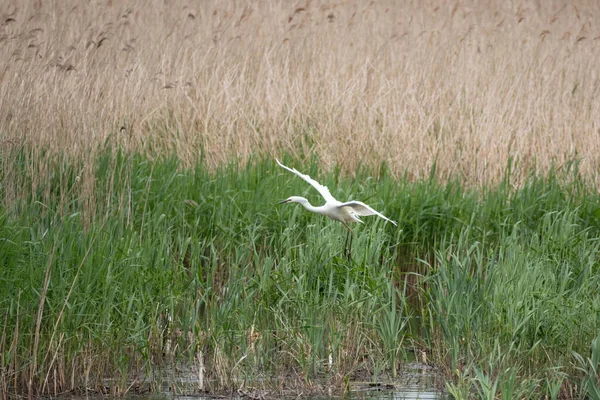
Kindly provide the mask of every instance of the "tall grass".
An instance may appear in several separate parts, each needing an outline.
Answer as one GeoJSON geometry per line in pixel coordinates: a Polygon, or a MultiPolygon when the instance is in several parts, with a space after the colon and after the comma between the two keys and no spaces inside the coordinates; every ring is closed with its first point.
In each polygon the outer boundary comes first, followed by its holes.
{"type": "Polygon", "coordinates": [[[320,1],[204,2],[156,2],[150,7],[142,0],[96,1],[83,7],[78,1],[6,1],[0,5],[0,136],[3,148],[28,142],[83,158],[108,139],[136,151],[145,146],[169,154],[176,153],[186,166],[193,166],[201,152],[212,169],[234,156],[245,162],[258,151],[272,155],[280,151],[318,156],[324,166],[352,173],[361,162],[377,169],[384,161],[395,176],[425,177],[435,163],[439,178],[458,176],[467,184],[499,183],[507,158],[513,157],[513,182],[521,184],[529,171],[548,172],[553,162],[581,159],[581,171],[598,184],[600,143],[598,139],[600,104],[597,66],[600,62],[598,2],[586,0],[543,2],[511,0],[507,1],[406,2],[357,0],[340,2],[320,1]]]}
{"type": "Polygon", "coordinates": [[[69,1],[2,1],[0,7],[0,393],[37,395],[91,389],[119,394],[168,381],[169,366],[184,365],[200,377],[196,390],[241,387],[252,382],[324,384],[341,388],[354,377],[394,377],[413,350],[443,369],[450,393],[491,398],[596,396],[598,348],[598,272],[600,127],[598,3],[591,1],[559,2],[366,2],[190,2],[98,1],[85,4],[69,1]],[[273,153],[325,182],[338,198],[363,199],[402,224],[399,230],[375,220],[359,226],[351,263],[342,258],[343,228],[297,207],[275,207],[276,201],[298,193],[320,202],[314,191],[273,166],[273,153]]]}
{"type": "MultiPolygon", "coordinates": [[[[18,197],[0,208],[1,252],[0,284],[1,352],[0,381],[2,393],[58,394],[65,391],[90,389],[118,394],[144,387],[158,388],[174,365],[185,366],[203,376],[194,390],[217,390],[225,388],[331,385],[342,390],[353,377],[393,378],[416,348],[446,374],[452,393],[478,393],[484,397],[577,396],[593,385],[596,354],[588,356],[599,329],[598,270],[599,198],[573,168],[541,178],[532,176],[521,189],[511,189],[508,174],[503,184],[483,190],[465,189],[455,182],[393,180],[389,175],[358,169],[353,180],[319,171],[317,161],[306,160],[302,168],[328,185],[336,198],[361,198],[401,222],[401,230],[374,219],[357,228],[352,262],[342,255],[344,228],[298,207],[276,206],[278,200],[301,193],[319,202],[317,193],[267,159],[256,159],[247,164],[231,163],[213,170],[201,162],[184,169],[176,157],[154,159],[117,150],[99,152],[94,164],[85,166],[57,156],[33,159],[24,147],[10,163],[11,181],[19,183],[18,197]],[[32,186],[31,170],[45,169],[51,179],[32,186]],[[80,196],[76,185],[90,185],[87,198],[80,196]]],[[[174,383],[176,391],[191,390],[174,383]]]]}

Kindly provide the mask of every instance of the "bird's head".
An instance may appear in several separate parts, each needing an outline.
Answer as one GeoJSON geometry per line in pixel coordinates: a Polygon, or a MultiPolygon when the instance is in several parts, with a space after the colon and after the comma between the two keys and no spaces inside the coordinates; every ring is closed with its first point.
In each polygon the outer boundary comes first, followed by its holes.
{"type": "Polygon", "coordinates": [[[297,196],[292,196],[288,198],[279,202],[278,204],[291,203],[300,203],[307,202],[307,200],[305,198],[297,196]]]}

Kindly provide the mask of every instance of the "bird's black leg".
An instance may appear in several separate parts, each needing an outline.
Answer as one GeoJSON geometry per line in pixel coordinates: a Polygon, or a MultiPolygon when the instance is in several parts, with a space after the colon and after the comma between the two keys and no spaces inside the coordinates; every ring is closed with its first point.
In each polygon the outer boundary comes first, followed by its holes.
{"type": "Polygon", "coordinates": [[[348,261],[351,261],[352,249],[352,244],[354,235],[353,234],[349,234],[349,243],[347,253],[348,261]]]}
{"type": "Polygon", "coordinates": [[[348,230],[344,246],[344,254],[348,259],[348,261],[351,261],[351,251],[352,241],[354,234],[350,227],[344,222],[342,222],[344,225],[348,230]]]}
{"type": "Polygon", "coordinates": [[[348,249],[348,245],[350,233],[350,231],[348,231],[346,235],[346,236],[344,244],[344,249],[343,251],[344,257],[349,257],[348,249]]]}

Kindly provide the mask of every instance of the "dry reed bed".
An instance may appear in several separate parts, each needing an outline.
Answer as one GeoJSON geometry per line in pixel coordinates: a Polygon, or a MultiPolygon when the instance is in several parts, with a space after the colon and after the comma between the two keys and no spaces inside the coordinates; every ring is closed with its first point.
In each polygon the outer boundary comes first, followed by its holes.
{"type": "Polygon", "coordinates": [[[517,182],[529,171],[543,172],[574,158],[581,160],[581,171],[600,184],[600,80],[600,5],[593,1],[520,2],[350,1],[273,1],[229,2],[155,1],[150,7],[146,1],[95,1],[85,5],[75,0],[57,1],[9,1],[0,6],[0,136],[4,152],[22,143],[89,159],[99,145],[109,140],[129,148],[161,153],[176,151],[187,166],[195,162],[203,148],[211,167],[235,157],[245,161],[251,154],[309,153],[318,155],[326,168],[338,163],[347,172],[362,162],[376,167],[385,160],[395,174],[418,178],[427,175],[435,162],[440,177],[458,176],[469,184],[480,185],[499,181],[511,156],[517,182]]]}

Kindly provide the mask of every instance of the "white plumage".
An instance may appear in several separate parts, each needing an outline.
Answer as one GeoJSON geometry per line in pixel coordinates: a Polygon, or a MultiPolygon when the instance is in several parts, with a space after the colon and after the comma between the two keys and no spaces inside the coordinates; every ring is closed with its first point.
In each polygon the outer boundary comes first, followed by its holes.
{"type": "Polygon", "coordinates": [[[371,207],[362,202],[356,200],[345,202],[340,202],[333,197],[327,187],[320,184],[309,176],[301,173],[295,169],[286,166],[276,159],[279,166],[297,175],[315,188],[325,200],[325,204],[321,206],[314,206],[305,198],[298,196],[292,196],[287,199],[279,203],[286,203],[291,202],[298,203],[308,210],[328,217],[334,220],[340,221],[352,233],[352,229],[347,224],[351,222],[364,222],[358,217],[365,216],[376,215],[397,226],[396,222],[391,220],[371,207]]]}

